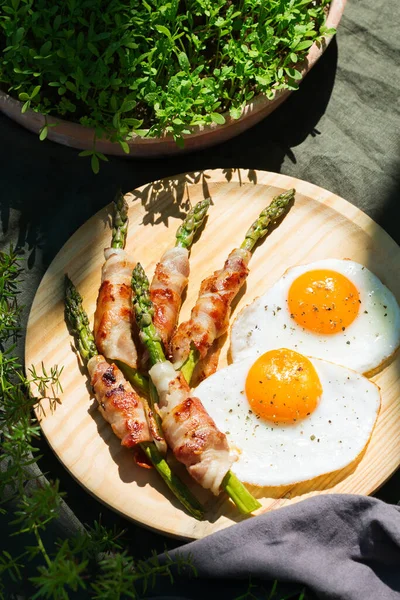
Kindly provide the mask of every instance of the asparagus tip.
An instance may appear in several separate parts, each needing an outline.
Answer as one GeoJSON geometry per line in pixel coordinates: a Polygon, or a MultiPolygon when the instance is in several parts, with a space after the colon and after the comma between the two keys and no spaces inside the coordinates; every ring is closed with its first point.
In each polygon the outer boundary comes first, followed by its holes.
{"type": "Polygon", "coordinates": [[[112,220],[112,240],[111,244],[113,248],[124,248],[125,246],[128,226],[128,205],[122,192],[119,188],[113,202],[113,206],[114,210],[112,220]]]}
{"type": "Polygon", "coordinates": [[[293,188],[273,198],[269,205],[261,212],[259,216],[246,233],[245,238],[241,246],[243,248],[251,252],[259,240],[266,236],[271,225],[275,225],[279,219],[283,216],[288,209],[295,196],[295,189],[293,188]]]}
{"type": "Polygon", "coordinates": [[[179,227],[176,233],[176,246],[180,246],[188,249],[192,246],[196,232],[197,232],[204,222],[209,207],[211,203],[211,198],[206,198],[196,203],[191,209],[190,209],[181,225],[179,227]]]}

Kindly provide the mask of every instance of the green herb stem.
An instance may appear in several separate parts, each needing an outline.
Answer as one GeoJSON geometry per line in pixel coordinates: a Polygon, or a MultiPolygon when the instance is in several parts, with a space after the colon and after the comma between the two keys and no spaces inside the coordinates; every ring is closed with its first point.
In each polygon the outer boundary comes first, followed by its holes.
{"type": "Polygon", "coordinates": [[[45,548],[41,537],[37,526],[33,526],[33,532],[35,536],[37,543],[39,549],[43,556],[48,567],[51,567],[52,563],[45,548]]]}

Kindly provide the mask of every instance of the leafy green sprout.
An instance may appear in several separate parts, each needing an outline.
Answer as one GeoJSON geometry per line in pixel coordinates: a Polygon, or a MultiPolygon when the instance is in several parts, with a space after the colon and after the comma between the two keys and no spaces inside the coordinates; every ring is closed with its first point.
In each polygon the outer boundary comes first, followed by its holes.
{"type": "MultiPolygon", "coordinates": [[[[3,49],[0,59],[0,87],[21,101],[23,111],[30,109],[48,115],[61,117],[94,129],[93,148],[80,154],[91,159],[92,168],[96,173],[106,157],[96,149],[97,139],[105,138],[119,144],[125,153],[129,153],[129,141],[136,136],[157,137],[170,133],[179,145],[183,145],[184,135],[190,134],[195,127],[224,123],[226,112],[233,119],[239,119],[245,106],[256,94],[264,94],[271,100],[282,89],[297,89],[303,63],[312,43],[321,44],[324,36],[335,32],[325,26],[329,0],[186,0],[182,1],[146,0],[132,5],[131,0],[87,0],[83,3],[72,0],[59,4],[46,0],[0,0],[0,43],[3,49]]],[[[50,125],[46,121],[40,132],[40,138],[45,140],[50,125]]]]}

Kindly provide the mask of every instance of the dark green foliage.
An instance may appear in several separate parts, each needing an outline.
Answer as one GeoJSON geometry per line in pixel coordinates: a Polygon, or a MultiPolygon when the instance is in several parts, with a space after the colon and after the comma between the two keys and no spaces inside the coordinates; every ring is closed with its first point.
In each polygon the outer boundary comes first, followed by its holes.
{"type": "MultiPolygon", "coordinates": [[[[225,123],[223,113],[229,111],[232,118],[239,118],[244,106],[255,94],[263,93],[272,99],[277,91],[285,88],[296,89],[301,76],[299,68],[313,42],[320,42],[327,30],[324,23],[329,0],[143,0],[133,2],[129,0],[70,0],[55,3],[48,0],[0,0],[0,86],[23,103],[23,111],[30,108],[45,114],[57,115],[95,129],[93,148],[80,154],[90,156],[94,172],[106,157],[96,150],[96,139],[104,136],[120,144],[125,152],[129,152],[127,141],[135,134],[158,137],[166,133],[172,134],[178,143],[182,143],[182,135],[189,132],[193,126],[225,123]]],[[[40,133],[41,140],[46,138],[49,126],[47,122],[40,133]]]]}

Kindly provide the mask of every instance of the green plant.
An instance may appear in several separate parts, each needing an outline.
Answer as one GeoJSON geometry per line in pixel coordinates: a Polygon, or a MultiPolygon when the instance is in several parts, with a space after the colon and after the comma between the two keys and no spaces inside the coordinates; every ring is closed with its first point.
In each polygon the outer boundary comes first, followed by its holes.
{"type": "MultiPolygon", "coordinates": [[[[321,43],[322,36],[335,32],[327,29],[325,23],[329,0],[142,0],[136,3],[129,0],[67,0],[60,4],[47,0],[0,0],[0,86],[23,103],[23,111],[29,108],[47,115],[61,116],[94,129],[93,149],[80,154],[91,157],[92,168],[97,173],[100,160],[107,160],[96,148],[96,139],[104,137],[120,144],[125,152],[129,153],[128,141],[135,135],[154,137],[171,134],[178,144],[183,144],[183,135],[190,133],[193,127],[226,122],[223,113],[228,112],[233,119],[239,118],[246,103],[261,92],[271,99],[280,89],[297,89],[301,75],[299,67],[313,42],[321,43]]],[[[40,133],[41,139],[45,139],[48,129],[47,122],[40,133]]]]}

